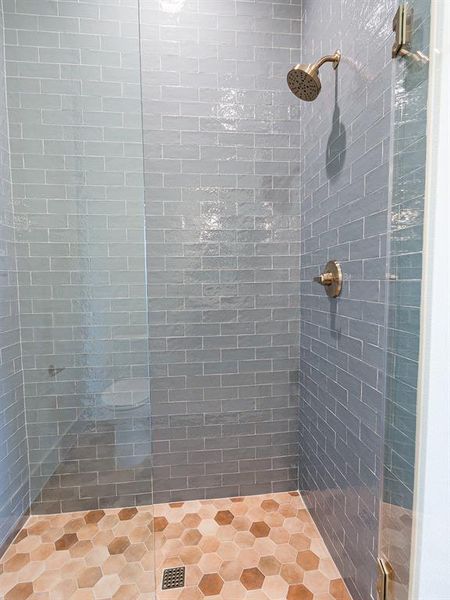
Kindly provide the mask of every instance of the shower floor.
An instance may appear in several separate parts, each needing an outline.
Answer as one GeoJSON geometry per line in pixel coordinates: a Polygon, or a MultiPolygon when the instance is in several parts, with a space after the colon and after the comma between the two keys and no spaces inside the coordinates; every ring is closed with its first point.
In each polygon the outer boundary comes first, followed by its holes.
{"type": "Polygon", "coordinates": [[[297,492],[239,498],[178,502],[147,507],[102,510],[31,517],[0,561],[0,597],[9,600],[156,600],[153,572],[156,566],[157,600],[245,599],[262,600],[352,600],[310,516],[297,492]],[[186,566],[185,588],[161,591],[163,568],[186,566]]]}

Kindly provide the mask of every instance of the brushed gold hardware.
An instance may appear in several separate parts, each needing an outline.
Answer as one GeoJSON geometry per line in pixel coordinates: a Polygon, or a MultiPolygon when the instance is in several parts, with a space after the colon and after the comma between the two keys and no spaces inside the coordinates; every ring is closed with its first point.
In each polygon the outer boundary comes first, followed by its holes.
{"type": "Polygon", "coordinates": [[[393,21],[393,30],[395,33],[395,41],[392,48],[392,58],[403,57],[409,58],[417,63],[426,64],[429,62],[429,57],[420,51],[412,52],[411,49],[413,11],[413,10],[408,4],[403,4],[399,6],[393,21]]]}
{"type": "Polygon", "coordinates": [[[315,100],[320,92],[321,88],[321,84],[319,76],[319,70],[321,66],[328,62],[332,63],[333,69],[337,69],[341,59],[341,54],[340,50],[336,50],[334,54],[324,56],[314,63],[308,64],[298,64],[290,70],[287,77],[287,81],[290,89],[296,96],[302,100],[309,101],[315,100]]]}
{"type": "Polygon", "coordinates": [[[412,12],[410,7],[406,4],[401,4],[397,10],[393,20],[393,30],[395,33],[395,41],[392,48],[392,58],[396,58],[402,51],[409,50],[411,39],[411,30],[412,12]]]}
{"type": "Polygon", "coordinates": [[[392,566],[390,564],[387,560],[381,557],[378,557],[377,562],[377,569],[378,573],[377,582],[377,596],[378,600],[389,600],[389,584],[392,578],[393,572],[392,566]]]}
{"type": "Polygon", "coordinates": [[[323,273],[313,278],[313,281],[325,287],[327,295],[332,298],[336,298],[341,294],[343,278],[341,266],[337,261],[332,260],[328,262],[323,273]]]}

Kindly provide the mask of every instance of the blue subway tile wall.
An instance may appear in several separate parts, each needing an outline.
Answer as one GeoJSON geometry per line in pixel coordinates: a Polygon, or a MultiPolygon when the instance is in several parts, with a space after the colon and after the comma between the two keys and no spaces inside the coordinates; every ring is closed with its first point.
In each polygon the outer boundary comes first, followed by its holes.
{"type": "Polygon", "coordinates": [[[383,428],[385,365],[385,343],[386,245],[388,226],[392,60],[390,55],[392,20],[396,7],[391,0],[371,2],[323,0],[319,2],[303,0],[302,62],[310,62],[339,48],[344,56],[336,73],[327,65],[321,68],[322,92],[312,104],[303,103],[301,111],[301,316],[300,339],[300,436],[299,486],[318,526],[354,598],[364,600],[376,597],[375,585],[380,493],[383,461],[383,428]],[[344,285],[341,297],[331,301],[320,286],[312,281],[330,259],[337,259],[343,267],[344,285]]]}
{"type": "Polygon", "coordinates": [[[138,2],[133,0],[83,2],[60,0],[28,2],[4,0],[7,80],[14,204],[17,217],[16,227],[27,429],[30,452],[31,487],[34,512],[58,512],[151,502],[149,401],[146,278],[145,267],[143,169],[138,2]]]}
{"type": "Polygon", "coordinates": [[[23,515],[27,512],[29,503],[29,478],[23,388],[23,376],[21,354],[15,234],[15,223],[11,192],[11,177],[6,100],[3,13],[0,4],[0,314],[0,483],[0,553],[22,522],[23,515]]]}
{"type": "Polygon", "coordinates": [[[141,13],[145,153],[153,455],[155,502],[297,489],[298,435],[299,208],[299,103],[286,87],[286,74],[290,65],[299,61],[301,41],[301,7],[298,1],[185,0],[146,0],[141,13]]]}

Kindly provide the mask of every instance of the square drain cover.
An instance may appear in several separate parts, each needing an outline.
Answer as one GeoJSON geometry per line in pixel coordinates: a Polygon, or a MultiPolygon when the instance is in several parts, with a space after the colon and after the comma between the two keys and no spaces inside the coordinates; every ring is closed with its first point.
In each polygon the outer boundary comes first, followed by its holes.
{"type": "Polygon", "coordinates": [[[163,570],[162,590],[168,589],[184,587],[185,583],[185,567],[183,566],[181,567],[170,568],[163,570]]]}

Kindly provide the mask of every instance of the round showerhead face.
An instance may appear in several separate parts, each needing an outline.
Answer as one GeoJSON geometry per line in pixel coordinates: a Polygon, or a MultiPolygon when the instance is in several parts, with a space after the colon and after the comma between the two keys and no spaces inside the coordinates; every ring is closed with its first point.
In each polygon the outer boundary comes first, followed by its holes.
{"type": "Polygon", "coordinates": [[[321,88],[321,84],[318,75],[318,70],[310,65],[298,65],[289,71],[287,78],[288,86],[295,96],[304,101],[314,101],[320,92],[321,88]]]}

